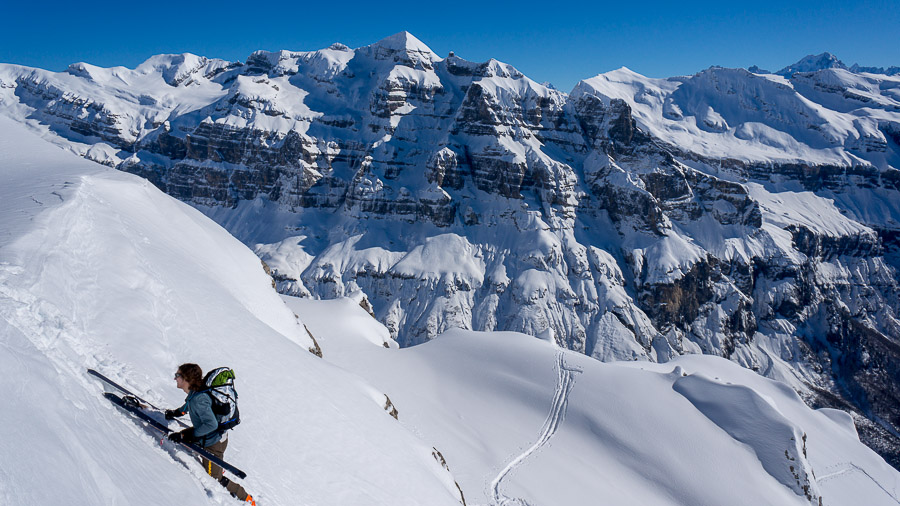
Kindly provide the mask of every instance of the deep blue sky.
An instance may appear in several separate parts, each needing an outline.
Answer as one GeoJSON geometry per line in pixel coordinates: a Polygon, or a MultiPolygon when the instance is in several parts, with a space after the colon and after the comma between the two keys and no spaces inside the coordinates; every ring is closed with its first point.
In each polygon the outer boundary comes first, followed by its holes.
{"type": "Polygon", "coordinates": [[[206,56],[243,61],[254,49],[316,50],[339,41],[353,48],[366,45],[399,31],[408,30],[443,57],[452,49],[456,55],[474,61],[484,61],[492,57],[511,64],[539,83],[547,81],[568,92],[577,81],[623,66],[652,77],[692,74],[710,66],[743,67],[755,65],[775,71],[807,55],[830,51],[849,65],[885,66],[900,65],[900,6],[896,0],[693,2],[624,1],[608,4],[596,2],[502,2],[452,0],[445,2],[362,2],[338,0],[282,2],[163,2],[73,2],[65,3],[13,0],[3,9],[6,19],[0,28],[0,62],[29,65],[59,71],[72,62],[83,61],[102,66],[124,65],[132,68],[153,54],[190,52],[206,56]]]}

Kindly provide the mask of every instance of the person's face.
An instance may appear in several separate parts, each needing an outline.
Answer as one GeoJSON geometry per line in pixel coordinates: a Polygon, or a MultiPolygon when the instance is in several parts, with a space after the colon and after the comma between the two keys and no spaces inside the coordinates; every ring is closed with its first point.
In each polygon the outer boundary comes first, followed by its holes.
{"type": "Polygon", "coordinates": [[[188,385],[181,374],[176,372],[174,378],[176,382],[176,387],[183,390],[183,391],[187,392],[188,388],[188,385]]]}

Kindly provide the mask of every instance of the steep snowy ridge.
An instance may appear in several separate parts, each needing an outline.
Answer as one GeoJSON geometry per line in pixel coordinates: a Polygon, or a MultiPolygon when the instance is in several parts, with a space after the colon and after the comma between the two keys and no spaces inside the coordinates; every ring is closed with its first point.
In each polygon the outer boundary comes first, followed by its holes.
{"type": "Polygon", "coordinates": [[[5,504],[88,504],[229,503],[233,500],[187,456],[169,453],[102,397],[100,384],[85,374],[86,367],[97,368],[160,406],[179,406],[184,395],[173,387],[172,374],[179,363],[194,360],[208,368],[227,364],[237,371],[244,418],[230,439],[228,460],[249,472],[245,487],[269,504],[459,504],[454,480],[431,455],[432,449],[400,426],[383,410],[371,387],[350,373],[328,365],[310,353],[311,341],[305,329],[272,289],[257,256],[198,212],[172,199],[139,178],[113,171],[99,172],[74,157],[62,162],[52,146],[2,119],[4,180],[23,184],[35,170],[56,191],[33,217],[20,213],[4,214],[0,228],[24,232],[0,249],[0,328],[3,410],[0,423],[6,436],[0,444],[0,496],[5,504]]]}
{"type": "Polygon", "coordinates": [[[188,55],[157,56],[135,69],[100,69],[81,64],[59,74],[9,65],[0,66],[0,111],[87,158],[145,177],[165,192],[198,208],[256,251],[269,266],[280,292],[329,299],[361,292],[401,347],[424,343],[447,329],[506,330],[551,337],[561,346],[598,359],[666,361],[686,353],[716,354],[770,377],[790,382],[811,403],[855,410],[863,439],[900,466],[900,444],[890,433],[900,426],[900,322],[897,317],[900,289],[900,78],[818,63],[785,75],[712,67],[695,75],[653,80],[624,68],[582,81],[568,94],[534,82],[507,63],[438,56],[408,32],[354,50],[339,44],[315,52],[255,52],[243,63],[229,63],[188,55]]]}

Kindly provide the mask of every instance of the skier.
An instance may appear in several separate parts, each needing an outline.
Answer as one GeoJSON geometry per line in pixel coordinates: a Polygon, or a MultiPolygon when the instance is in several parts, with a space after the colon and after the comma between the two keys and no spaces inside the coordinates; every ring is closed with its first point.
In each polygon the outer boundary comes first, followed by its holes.
{"type": "MultiPolygon", "coordinates": [[[[171,441],[192,443],[202,447],[222,460],[227,446],[227,433],[218,432],[218,421],[212,409],[212,399],[205,389],[202,371],[198,364],[187,363],[180,365],[174,376],[176,387],[184,391],[187,395],[184,405],[174,410],[166,410],[165,418],[170,420],[188,413],[193,426],[178,432],[172,432],[168,437],[171,441]]],[[[201,456],[200,460],[209,475],[218,480],[234,497],[255,505],[255,501],[238,483],[234,483],[224,476],[222,468],[201,456]]]]}

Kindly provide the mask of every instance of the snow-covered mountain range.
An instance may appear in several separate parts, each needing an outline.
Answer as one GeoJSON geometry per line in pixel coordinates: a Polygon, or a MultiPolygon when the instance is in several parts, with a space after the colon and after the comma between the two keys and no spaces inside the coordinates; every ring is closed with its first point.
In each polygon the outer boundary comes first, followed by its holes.
{"type": "Polygon", "coordinates": [[[243,422],[230,433],[227,460],[249,474],[241,483],[265,506],[314,505],[326,506],[615,504],[620,505],[895,505],[899,498],[900,473],[860,442],[850,414],[830,408],[810,409],[793,389],[718,357],[690,355],[662,364],[629,361],[607,364],[521,333],[450,330],[419,346],[400,349],[388,330],[362,307],[363,294],[326,301],[278,295],[255,254],[202,214],[166,195],[141,178],[88,162],[53,147],[8,118],[0,118],[0,363],[0,502],[5,505],[82,505],[237,504],[189,455],[152,435],[101,396],[104,387],[85,371],[95,367],[158,406],[179,406],[184,396],[171,377],[179,362],[195,360],[207,368],[225,364],[236,370],[243,422]]]}
{"type": "MultiPolygon", "coordinates": [[[[794,64],[788,66],[775,73],[789,78],[795,73],[812,72],[829,69],[837,69],[848,70],[853,73],[859,73],[882,74],[890,76],[900,74],[900,67],[896,66],[892,66],[887,68],[862,66],[855,64],[849,67],[834,55],[830,53],[826,52],[818,55],[809,55],[794,64]]],[[[770,72],[761,69],[757,66],[753,66],[748,69],[755,73],[769,74],[770,72]]]]}
{"type": "Polygon", "coordinates": [[[450,328],[525,332],[597,359],[664,362],[690,352],[719,355],[770,378],[788,382],[813,406],[840,407],[854,412],[862,439],[898,465],[900,414],[900,278],[900,77],[879,69],[848,68],[830,55],[806,58],[776,74],[713,67],[692,76],[653,80],[624,68],[584,80],[568,94],[534,82],[513,67],[497,61],[470,62],[452,54],[442,59],[409,33],[401,33],[357,50],[338,44],[315,52],[255,52],[244,62],[226,62],[188,54],[155,56],[135,69],[95,67],[81,62],[60,73],[0,64],[0,113],[37,129],[47,139],[91,160],[142,176],[167,193],[195,206],[257,251],[283,293],[329,300],[360,291],[400,346],[424,343],[450,328]]]}

